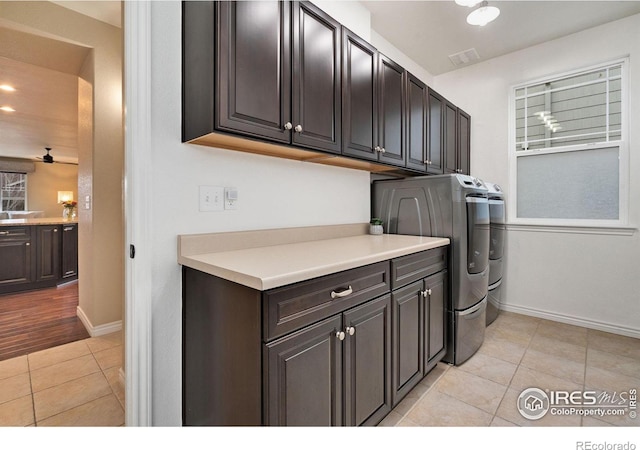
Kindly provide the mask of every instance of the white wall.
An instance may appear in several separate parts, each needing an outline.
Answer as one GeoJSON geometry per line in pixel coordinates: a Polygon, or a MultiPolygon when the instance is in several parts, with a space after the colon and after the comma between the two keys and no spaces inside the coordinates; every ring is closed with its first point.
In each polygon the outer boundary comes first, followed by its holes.
{"type": "MultiPolygon", "coordinates": [[[[148,162],[152,180],[152,236],[154,264],[152,268],[153,386],[153,424],[158,426],[179,425],[181,421],[181,270],[177,262],[177,235],[185,234],[303,226],[368,222],[370,213],[370,181],[368,172],[326,166],[216,149],[181,143],[181,2],[152,2],[152,112],[153,158],[148,162]],[[238,188],[239,202],[237,211],[215,212],[198,212],[198,189],[199,185],[233,186],[238,188]]],[[[363,13],[355,4],[349,9],[345,9],[346,17],[339,17],[335,11],[331,14],[342,23],[361,23],[362,16],[349,16],[353,10],[363,13]]]]}
{"type": "MultiPolygon", "coordinates": [[[[638,269],[640,265],[640,241],[637,230],[630,236],[606,234],[571,234],[554,231],[527,231],[512,229],[507,232],[506,270],[503,297],[506,309],[624,334],[640,337],[640,280],[638,269]]],[[[509,196],[508,137],[508,98],[510,87],[516,84],[630,55],[629,84],[630,188],[630,226],[637,226],[640,222],[640,134],[640,44],[637,31],[640,27],[640,14],[436,77],[434,88],[472,115],[471,148],[471,170],[473,175],[500,184],[509,196]]]]}

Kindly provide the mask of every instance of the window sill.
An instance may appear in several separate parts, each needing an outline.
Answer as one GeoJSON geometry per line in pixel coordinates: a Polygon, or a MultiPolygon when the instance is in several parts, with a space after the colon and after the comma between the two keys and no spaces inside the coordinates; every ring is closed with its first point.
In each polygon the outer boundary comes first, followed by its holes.
{"type": "Polygon", "coordinates": [[[561,233],[582,234],[612,235],[623,236],[633,236],[637,230],[637,227],[608,226],[587,226],[565,225],[551,225],[529,224],[522,224],[508,223],[505,228],[510,231],[541,232],[561,233]]]}

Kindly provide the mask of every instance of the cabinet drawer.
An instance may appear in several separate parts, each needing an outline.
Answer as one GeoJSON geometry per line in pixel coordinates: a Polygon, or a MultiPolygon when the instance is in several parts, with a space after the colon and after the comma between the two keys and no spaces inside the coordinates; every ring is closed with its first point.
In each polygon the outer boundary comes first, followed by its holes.
{"type": "Polygon", "coordinates": [[[391,260],[391,278],[392,290],[421,279],[445,269],[447,265],[447,254],[448,246],[431,249],[391,260]]]}
{"type": "Polygon", "coordinates": [[[386,293],[390,291],[389,274],[389,261],[369,265],[267,291],[263,295],[263,335],[265,342],[345,310],[386,293]]]}
{"type": "Polygon", "coordinates": [[[29,226],[20,226],[16,227],[12,226],[13,227],[0,227],[0,241],[29,240],[31,234],[29,226]]]}

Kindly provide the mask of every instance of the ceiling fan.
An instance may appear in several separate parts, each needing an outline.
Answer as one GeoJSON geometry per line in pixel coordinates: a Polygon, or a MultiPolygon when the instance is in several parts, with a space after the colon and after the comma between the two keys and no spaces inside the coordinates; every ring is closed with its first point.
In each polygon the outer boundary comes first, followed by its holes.
{"type": "Polygon", "coordinates": [[[46,154],[41,157],[36,157],[37,159],[42,161],[44,163],[50,164],[54,163],[61,164],[78,165],[77,163],[73,162],[54,161],[54,159],[52,155],[50,155],[50,151],[53,149],[49,147],[45,147],[46,153],[46,154]]]}

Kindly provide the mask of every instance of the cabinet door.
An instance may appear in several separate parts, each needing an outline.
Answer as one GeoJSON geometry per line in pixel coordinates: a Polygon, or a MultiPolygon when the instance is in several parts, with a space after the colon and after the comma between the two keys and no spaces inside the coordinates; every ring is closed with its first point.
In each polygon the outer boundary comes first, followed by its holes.
{"type": "Polygon", "coordinates": [[[424,284],[427,295],[425,299],[424,317],[425,329],[425,369],[424,374],[431,370],[442,358],[446,351],[446,302],[448,297],[447,280],[447,272],[443,271],[429,277],[424,280],[424,284]]]}
{"type": "Polygon", "coordinates": [[[31,243],[31,227],[0,227],[0,292],[4,292],[4,287],[19,284],[25,284],[33,281],[33,273],[34,251],[35,247],[31,243]]]}
{"type": "Polygon", "coordinates": [[[406,86],[406,129],[407,147],[406,152],[407,156],[406,167],[417,170],[422,172],[426,172],[426,162],[428,159],[427,144],[427,114],[428,110],[427,97],[427,86],[414,76],[408,72],[406,86]]]}
{"type": "Polygon", "coordinates": [[[292,137],[292,143],[305,147],[337,153],[341,153],[341,79],[340,75],[341,53],[341,25],[309,2],[294,2],[292,14],[293,18],[293,36],[292,123],[294,130],[292,137]]]}
{"type": "Polygon", "coordinates": [[[457,111],[457,130],[458,134],[457,139],[457,151],[458,161],[457,165],[460,173],[470,175],[470,115],[458,108],[457,111]]]}
{"type": "Polygon", "coordinates": [[[459,173],[457,150],[457,138],[458,134],[457,127],[457,107],[446,100],[444,102],[444,133],[444,153],[445,165],[444,169],[445,173],[459,173]]]}
{"type": "Polygon", "coordinates": [[[71,278],[77,276],[78,272],[78,224],[62,225],[62,238],[61,267],[61,274],[62,278],[71,278]]]}
{"type": "Polygon", "coordinates": [[[379,156],[379,161],[388,164],[405,167],[405,146],[406,142],[405,129],[405,70],[400,66],[382,54],[379,54],[378,68],[379,72],[378,77],[379,86],[378,95],[378,106],[379,110],[378,121],[379,138],[377,143],[382,149],[379,156]]]}
{"type": "Polygon", "coordinates": [[[217,53],[218,60],[215,97],[216,109],[215,119],[217,129],[286,143],[290,143],[291,131],[284,126],[291,118],[290,92],[291,88],[290,29],[290,3],[279,1],[244,1],[240,2],[218,2],[217,53]]]}
{"type": "Polygon", "coordinates": [[[423,281],[418,281],[392,292],[392,323],[393,335],[392,339],[393,355],[392,379],[393,385],[393,406],[395,407],[399,402],[415,385],[419,383],[423,376],[424,341],[423,334],[423,310],[424,300],[421,294],[423,286],[423,281]]]}
{"type": "Polygon", "coordinates": [[[343,315],[346,334],[344,349],[344,371],[345,375],[344,388],[344,396],[345,426],[376,425],[391,409],[391,314],[390,295],[388,294],[350,310],[343,315]]]}
{"type": "Polygon", "coordinates": [[[266,370],[265,379],[266,419],[267,425],[278,426],[334,426],[342,424],[342,342],[336,336],[336,332],[341,330],[342,320],[340,314],[305,328],[301,331],[265,345],[265,360],[266,370]]]}
{"type": "Polygon", "coordinates": [[[343,98],[343,154],[371,160],[378,160],[378,154],[376,150],[378,134],[377,126],[378,120],[377,91],[377,52],[374,47],[343,27],[342,82],[343,98]]]}
{"type": "Polygon", "coordinates": [[[434,91],[428,90],[428,158],[427,173],[432,174],[443,174],[444,154],[444,99],[434,91]]]}
{"type": "Polygon", "coordinates": [[[37,227],[37,248],[36,271],[36,281],[53,280],[57,280],[60,276],[60,234],[58,225],[42,225],[37,227]]]}

